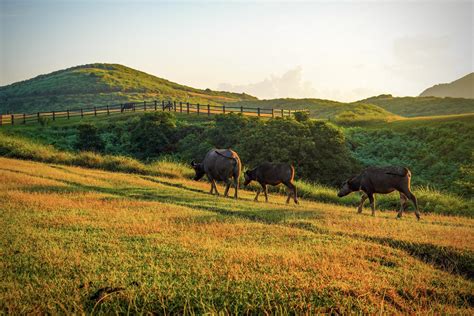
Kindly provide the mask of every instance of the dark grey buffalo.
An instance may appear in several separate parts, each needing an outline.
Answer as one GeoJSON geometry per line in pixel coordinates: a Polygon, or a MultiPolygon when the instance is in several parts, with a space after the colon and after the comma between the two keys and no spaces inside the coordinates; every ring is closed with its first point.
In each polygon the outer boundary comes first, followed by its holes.
{"type": "Polygon", "coordinates": [[[411,173],[407,168],[401,167],[390,166],[388,167],[370,167],[364,170],[358,175],[351,178],[344,182],[338,194],[338,197],[342,197],[356,191],[362,191],[363,193],[358,209],[358,213],[361,213],[364,202],[368,197],[370,202],[373,216],[375,215],[375,201],[374,194],[377,193],[385,194],[390,193],[396,190],[400,192],[400,199],[401,205],[397,217],[401,217],[403,212],[407,207],[407,201],[408,199],[412,201],[415,207],[415,213],[418,220],[420,216],[417,203],[417,199],[410,189],[411,173]]]}
{"type": "Polygon", "coordinates": [[[228,192],[231,184],[231,178],[233,178],[233,182],[235,189],[234,197],[237,198],[238,194],[239,179],[241,171],[241,164],[240,159],[237,153],[229,149],[211,149],[206,155],[203,161],[200,163],[191,162],[191,164],[194,169],[196,174],[194,180],[198,181],[206,174],[211,184],[211,188],[210,192],[212,195],[215,190],[216,195],[219,195],[216,185],[216,181],[224,181],[226,185],[224,196],[228,196],[228,192]]]}
{"type": "MultiPolygon", "coordinates": [[[[291,196],[293,196],[294,202],[298,205],[297,191],[296,187],[293,183],[294,175],[294,169],[291,165],[283,163],[275,163],[265,162],[253,169],[245,172],[245,180],[244,185],[246,186],[252,181],[257,181],[262,187],[263,191],[265,195],[266,202],[268,202],[268,194],[267,185],[275,186],[282,183],[287,186],[289,190],[288,197],[286,203],[289,203],[291,196]]],[[[258,197],[262,189],[259,188],[256,195],[254,200],[258,202],[258,197]]]]}

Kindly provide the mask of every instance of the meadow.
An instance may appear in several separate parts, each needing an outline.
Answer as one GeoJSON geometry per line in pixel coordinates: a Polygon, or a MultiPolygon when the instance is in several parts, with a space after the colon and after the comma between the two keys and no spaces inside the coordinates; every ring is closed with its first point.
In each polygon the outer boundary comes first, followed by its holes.
{"type": "Polygon", "coordinates": [[[208,195],[209,183],[191,181],[185,173],[177,173],[172,176],[123,173],[6,158],[0,158],[0,186],[2,238],[0,309],[8,313],[181,313],[334,313],[388,313],[473,314],[474,219],[464,217],[424,214],[418,222],[411,212],[400,220],[395,219],[395,212],[378,212],[375,218],[367,212],[357,215],[354,208],[302,199],[299,205],[285,205],[283,195],[271,194],[270,203],[252,202],[254,192],[240,190],[240,200],[208,195]]]}

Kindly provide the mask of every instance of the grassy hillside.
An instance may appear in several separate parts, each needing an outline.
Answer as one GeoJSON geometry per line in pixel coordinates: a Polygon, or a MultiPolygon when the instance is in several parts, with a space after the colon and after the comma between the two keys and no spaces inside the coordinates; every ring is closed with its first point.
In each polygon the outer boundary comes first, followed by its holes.
{"type": "MultiPolygon", "coordinates": [[[[27,138],[8,135],[0,132],[0,156],[13,158],[33,160],[43,162],[86,167],[118,172],[123,172],[155,176],[178,177],[192,178],[194,172],[189,166],[189,162],[180,161],[172,156],[165,156],[148,163],[144,163],[133,158],[125,156],[106,155],[90,152],[74,152],[62,151],[50,145],[45,145],[27,138]]],[[[449,215],[459,215],[474,218],[474,200],[457,196],[431,188],[415,186],[421,177],[417,174],[415,178],[414,192],[418,199],[418,203],[422,213],[435,213],[449,215]]],[[[297,180],[298,194],[303,198],[315,201],[351,206],[358,205],[360,197],[357,193],[343,199],[337,198],[337,188],[312,183],[302,180],[297,180]]],[[[377,195],[377,207],[384,210],[393,210],[399,207],[398,194],[395,192],[388,195],[377,195]]],[[[270,188],[270,192],[276,192],[285,193],[285,187],[275,188],[270,188]]],[[[255,190],[259,186],[254,182],[248,189],[255,190]]],[[[249,167],[244,161],[244,170],[249,167]]],[[[243,174],[241,180],[243,184],[243,174]]]]}
{"type": "Polygon", "coordinates": [[[234,105],[267,108],[294,109],[306,109],[310,110],[311,116],[317,118],[328,119],[339,124],[361,124],[371,122],[387,122],[401,118],[389,112],[378,106],[365,103],[345,103],[328,100],[314,99],[293,99],[287,98],[285,99],[259,100],[240,101],[234,105]]]}
{"type": "Polygon", "coordinates": [[[360,102],[372,104],[376,105],[392,113],[406,117],[427,116],[447,115],[454,114],[474,113],[474,99],[455,98],[426,97],[393,97],[390,95],[380,95],[380,96],[368,98],[360,101],[360,102]]]}
{"type": "Polygon", "coordinates": [[[0,244],[3,254],[0,260],[2,285],[0,289],[0,310],[11,314],[32,313],[176,313],[180,314],[205,313],[334,313],[473,314],[474,219],[426,215],[418,223],[412,215],[396,221],[393,212],[378,213],[376,217],[356,214],[353,208],[310,202],[303,199],[298,206],[284,204],[284,197],[272,194],[270,203],[253,203],[253,193],[243,191],[239,200],[211,196],[207,193],[209,184],[178,177],[172,178],[125,174],[0,158],[0,221],[2,226],[0,244]]]}
{"type": "Polygon", "coordinates": [[[467,98],[474,99],[474,73],[471,73],[463,77],[450,83],[438,84],[423,91],[419,96],[431,96],[444,97],[467,98]]]}
{"type": "Polygon", "coordinates": [[[178,99],[182,101],[208,103],[212,104],[255,99],[254,97],[244,94],[195,89],[165,80],[146,73],[117,64],[90,64],[70,68],[39,76],[29,80],[19,82],[0,88],[0,113],[10,112],[17,113],[43,111],[72,108],[87,107],[131,101],[142,101],[146,99],[178,99]]]}

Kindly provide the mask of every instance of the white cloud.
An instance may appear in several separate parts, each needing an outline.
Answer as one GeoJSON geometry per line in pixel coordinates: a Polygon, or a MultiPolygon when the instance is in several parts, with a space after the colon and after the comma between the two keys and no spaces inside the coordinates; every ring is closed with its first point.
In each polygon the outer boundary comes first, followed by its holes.
{"type": "Polygon", "coordinates": [[[312,86],[311,82],[303,80],[302,73],[302,67],[299,66],[286,72],[280,76],[271,75],[270,77],[259,82],[239,85],[235,85],[230,83],[220,83],[218,86],[218,90],[228,91],[241,93],[244,92],[262,99],[266,99],[288,97],[300,98],[311,97],[317,97],[317,91],[312,86]]]}

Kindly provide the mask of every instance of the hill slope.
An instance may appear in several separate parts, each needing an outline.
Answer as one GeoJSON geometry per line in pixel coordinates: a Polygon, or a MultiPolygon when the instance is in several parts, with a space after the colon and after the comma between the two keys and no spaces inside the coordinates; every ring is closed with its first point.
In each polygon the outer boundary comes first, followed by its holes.
{"type": "Polygon", "coordinates": [[[101,105],[131,101],[142,101],[146,99],[178,99],[184,101],[216,104],[214,103],[230,102],[242,100],[252,100],[257,98],[243,94],[197,89],[177,84],[131,68],[116,64],[90,64],[88,65],[78,66],[35,77],[35,78],[0,87],[0,112],[12,112],[17,113],[43,111],[101,105]]]}
{"type": "Polygon", "coordinates": [[[270,194],[271,203],[253,203],[254,193],[242,191],[239,201],[208,195],[209,184],[185,178],[172,178],[125,174],[0,158],[0,200],[0,221],[2,225],[0,244],[2,250],[0,276],[3,282],[0,292],[0,309],[14,313],[144,313],[173,314],[234,313],[239,314],[296,313],[437,314],[472,314],[474,239],[472,219],[431,215],[425,215],[418,223],[410,213],[401,220],[395,220],[393,212],[377,213],[376,217],[356,214],[355,209],[303,200],[300,206],[285,205],[285,196],[270,194]]]}
{"type": "Polygon", "coordinates": [[[346,124],[351,123],[376,122],[385,122],[399,119],[400,117],[376,105],[361,102],[355,103],[344,103],[335,101],[309,98],[303,99],[282,98],[280,99],[239,101],[234,105],[241,106],[246,106],[266,108],[297,109],[309,109],[312,117],[329,119],[338,123],[346,124]]]}
{"type": "Polygon", "coordinates": [[[395,114],[407,117],[426,116],[448,115],[455,114],[474,113],[474,99],[456,98],[423,97],[394,97],[388,94],[389,95],[382,95],[361,100],[360,102],[372,104],[376,105],[386,110],[395,114]]]}
{"type": "Polygon", "coordinates": [[[423,91],[419,96],[429,96],[444,97],[463,98],[467,98],[474,99],[474,73],[471,73],[463,77],[450,83],[440,84],[435,85],[423,91]]]}

